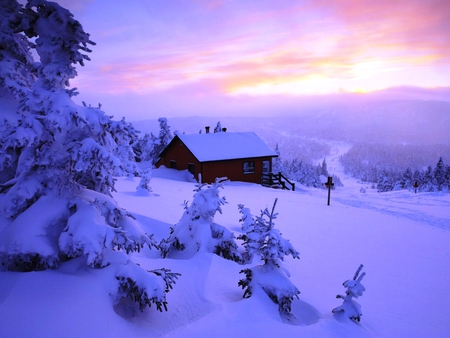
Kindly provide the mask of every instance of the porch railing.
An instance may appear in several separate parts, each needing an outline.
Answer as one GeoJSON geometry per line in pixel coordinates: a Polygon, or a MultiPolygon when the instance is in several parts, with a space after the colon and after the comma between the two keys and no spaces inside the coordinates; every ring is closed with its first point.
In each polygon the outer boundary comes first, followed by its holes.
{"type": "Polygon", "coordinates": [[[277,188],[282,188],[282,189],[295,191],[295,183],[292,182],[288,179],[280,172],[277,174],[272,173],[264,174],[262,176],[261,183],[262,185],[277,188]]]}

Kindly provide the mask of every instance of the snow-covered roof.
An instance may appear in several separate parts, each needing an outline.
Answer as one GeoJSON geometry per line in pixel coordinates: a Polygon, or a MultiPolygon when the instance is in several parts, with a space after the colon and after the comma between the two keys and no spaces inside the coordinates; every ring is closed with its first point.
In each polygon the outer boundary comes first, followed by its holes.
{"type": "Polygon", "coordinates": [[[192,153],[196,157],[199,162],[203,162],[224,160],[250,158],[271,156],[272,157],[279,156],[271,149],[253,132],[238,132],[234,133],[226,132],[221,132],[217,133],[193,134],[177,134],[180,139],[192,153]]]}

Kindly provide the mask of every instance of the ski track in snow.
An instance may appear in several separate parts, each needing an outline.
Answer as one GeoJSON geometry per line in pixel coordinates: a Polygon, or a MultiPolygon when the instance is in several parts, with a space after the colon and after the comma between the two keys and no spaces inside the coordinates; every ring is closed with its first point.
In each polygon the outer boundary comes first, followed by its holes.
{"type": "MultiPolygon", "coordinates": [[[[411,220],[440,228],[447,230],[450,230],[450,218],[442,218],[438,217],[415,210],[414,212],[410,209],[414,207],[412,205],[408,208],[402,208],[397,206],[375,205],[367,203],[344,198],[336,197],[335,201],[348,206],[367,209],[379,212],[385,214],[393,216],[406,218],[411,220]]],[[[447,209],[450,210],[450,204],[447,209]]]]}

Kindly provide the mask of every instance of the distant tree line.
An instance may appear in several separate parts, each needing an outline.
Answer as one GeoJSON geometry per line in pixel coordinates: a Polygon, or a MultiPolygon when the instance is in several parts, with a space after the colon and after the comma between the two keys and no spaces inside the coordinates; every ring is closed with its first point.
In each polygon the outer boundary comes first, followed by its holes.
{"type": "Polygon", "coordinates": [[[364,144],[360,143],[355,145],[345,154],[339,158],[344,167],[345,172],[365,182],[370,182],[375,184],[378,191],[381,192],[404,189],[409,189],[419,191],[450,191],[450,167],[444,163],[442,154],[448,154],[450,157],[450,146],[446,145],[398,145],[364,144]],[[439,159],[435,166],[427,165],[425,163],[432,163],[431,156],[439,159]]]}
{"type": "Polygon", "coordinates": [[[439,191],[450,192],[450,166],[444,164],[444,160],[441,156],[435,167],[428,166],[426,170],[421,171],[417,170],[413,171],[409,168],[402,172],[391,172],[384,170],[381,173],[378,178],[377,185],[377,189],[379,192],[383,192],[395,190],[406,189],[427,192],[439,191]]]}

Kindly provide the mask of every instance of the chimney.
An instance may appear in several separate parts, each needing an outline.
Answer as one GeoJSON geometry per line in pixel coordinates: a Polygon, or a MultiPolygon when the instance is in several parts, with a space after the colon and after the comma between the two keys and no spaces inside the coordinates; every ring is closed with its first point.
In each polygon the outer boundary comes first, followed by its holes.
{"type": "Polygon", "coordinates": [[[206,126],[205,128],[207,135],[209,133],[210,127],[211,126],[206,126]]]}

